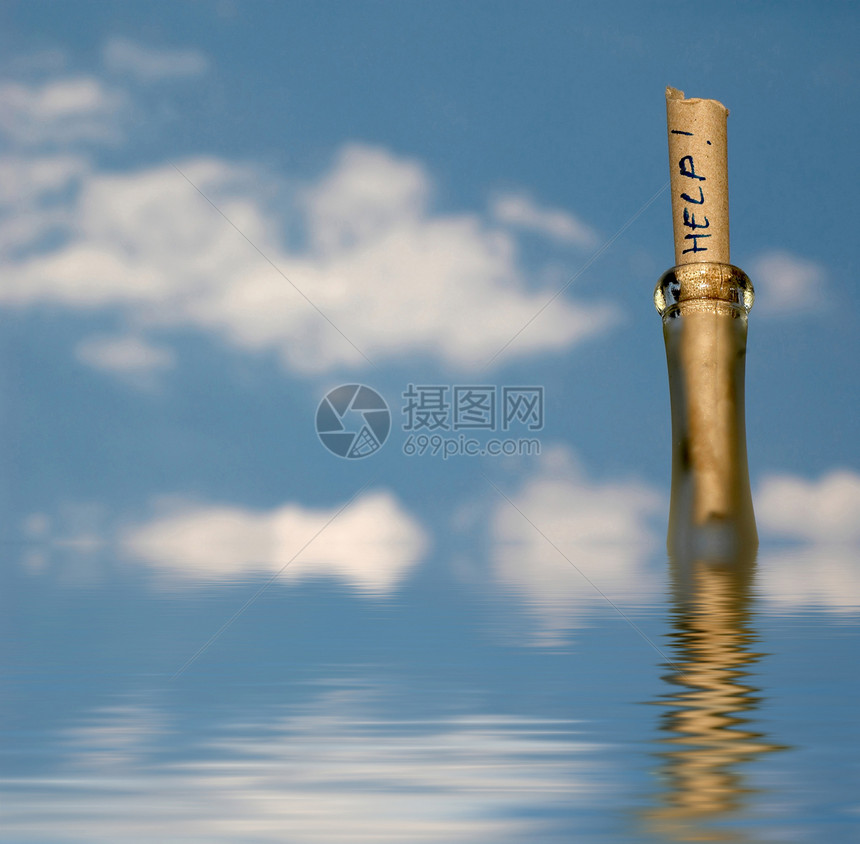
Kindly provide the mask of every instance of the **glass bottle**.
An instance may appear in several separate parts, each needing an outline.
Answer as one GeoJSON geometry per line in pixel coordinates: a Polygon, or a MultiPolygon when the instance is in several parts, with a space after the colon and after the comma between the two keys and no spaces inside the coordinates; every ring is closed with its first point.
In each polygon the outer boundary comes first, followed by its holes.
{"type": "Polygon", "coordinates": [[[752,284],[744,272],[733,265],[717,263],[690,263],[673,267],[662,276],[655,289],[654,302],[662,318],[670,387],[672,442],[672,476],[669,524],[667,544],[673,559],[724,562],[756,555],[757,537],[749,480],[744,417],[744,384],[748,313],[755,297],[752,284]]]}

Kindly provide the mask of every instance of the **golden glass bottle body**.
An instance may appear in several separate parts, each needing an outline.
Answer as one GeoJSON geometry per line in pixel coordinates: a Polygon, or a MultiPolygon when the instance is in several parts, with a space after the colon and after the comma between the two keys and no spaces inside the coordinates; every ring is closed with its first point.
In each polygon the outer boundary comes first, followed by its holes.
{"type": "Polygon", "coordinates": [[[672,432],[672,478],[668,541],[669,552],[677,559],[725,561],[755,552],[757,537],[750,489],[745,436],[744,393],[747,317],[754,298],[752,284],[744,272],[728,264],[692,263],[674,267],[662,276],[655,291],[655,304],[662,317],[670,387],[672,432]]]}

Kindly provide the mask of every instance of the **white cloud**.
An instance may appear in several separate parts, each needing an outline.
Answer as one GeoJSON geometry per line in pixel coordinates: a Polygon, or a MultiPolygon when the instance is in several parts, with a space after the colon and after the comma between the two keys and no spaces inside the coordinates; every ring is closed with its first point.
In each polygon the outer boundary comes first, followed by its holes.
{"type": "Polygon", "coordinates": [[[817,310],[827,289],[825,269],[815,263],[783,251],[771,251],[758,256],[750,265],[750,276],[756,292],[755,313],[765,316],[780,316],[817,310]]]}
{"type": "Polygon", "coordinates": [[[544,452],[540,469],[510,498],[515,506],[504,500],[497,502],[491,523],[491,556],[497,582],[517,596],[525,599],[540,621],[543,631],[539,641],[552,644],[563,630],[578,626],[588,604],[605,601],[600,592],[614,601],[652,600],[659,585],[658,576],[645,565],[663,541],[651,523],[652,516],[666,512],[662,493],[637,481],[595,482],[588,480],[567,450],[560,448],[544,452]]]}
{"type": "MultiPolygon", "coordinates": [[[[660,492],[635,482],[598,483],[587,480],[564,450],[543,453],[543,466],[510,498],[540,532],[503,500],[497,504],[491,521],[492,533],[491,556],[497,581],[516,598],[524,598],[542,625],[539,643],[556,643],[560,633],[578,625],[588,603],[602,600],[596,591],[574,568],[581,570],[614,603],[653,599],[665,571],[662,524],[666,504],[660,492]],[[646,563],[658,558],[662,566],[655,570],[646,563]],[[650,517],[659,516],[656,529],[650,517]],[[549,543],[557,545],[570,562],[549,543]]],[[[761,543],[757,567],[756,590],[767,606],[792,609],[814,608],[837,612],[856,612],[860,605],[860,474],[843,468],[811,481],[788,475],[766,477],[754,498],[761,543]]]]}
{"type": "MultiPolygon", "coordinates": [[[[64,245],[8,268],[13,276],[0,287],[0,302],[24,305],[45,302],[86,309],[120,305],[151,306],[153,319],[167,320],[189,300],[235,276],[235,270],[248,268],[248,257],[231,257],[232,248],[224,245],[224,232],[217,216],[213,219],[207,205],[170,166],[135,174],[119,175],[93,174],[84,181],[69,210],[64,245]]],[[[189,167],[191,177],[208,189],[237,177],[239,173],[210,160],[199,160],[189,167]]],[[[259,236],[259,231],[228,201],[227,206],[251,231],[251,236],[259,236]]]]}
{"type": "Polygon", "coordinates": [[[281,580],[298,580],[323,576],[337,577],[361,592],[385,594],[395,589],[427,552],[428,538],[420,525],[388,492],[365,493],[338,515],[336,510],[311,510],[292,503],[266,512],[231,506],[170,505],[168,511],[149,522],[124,529],[119,542],[126,553],[166,575],[185,579],[228,580],[243,572],[277,573],[297,554],[297,558],[282,572],[281,580]]]}
{"type": "Polygon", "coordinates": [[[0,195],[0,250],[8,256],[19,255],[38,246],[40,241],[53,232],[63,232],[69,223],[68,195],[89,170],[89,163],[80,156],[63,154],[48,156],[8,155],[0,158],[0,184],[4,185],[0,195]]]}
{"type": "Polygon", "coordinates": [[[306,192],[304,199],[313,246],[323,253],[336,253],[354,245],[383,236],[400,223],[417,223],[424,217],[431,192],[430,178],[424,168],[417,161],[395,158],[384,150],[352,144],[343,148],[332,171],[306,192]]]}
{"type": "Polygon", "coordinates": [[[775,476],[765,479],[755,499],[756,512],[760,530],[771,537],[795,539],[822,545],[860,543],[860,475],[850,470],[836,470],[814,482],[787,475],[775,476]]]}
{"type": "Polygon", "coordinates": [[[19,840],[35,839],[142,842],[181,840],[189,842],[251,841],[289,841],[298,844],[353,844],[375,842],[493,842],[497,844],[539,840],[547,831],[547,817],[562,810],[568,823],[571,804],[584,806],[604,797],[602,746],[584,742],[571,721],[480,714],[427,719],[419,724],[379,715],[360,692],[336,689],[283,714],[268,712],[265,724],[247,716],[238,724],[221,724],[201,741],[177,740],[165,715],[153,706],[125,705],[95,712],[84,724],[65,731],[56,767],[45,776],[6,777],[0,787],[0,820],[5,832],[19,840]]]}
{"type": "Polygon", "coordinates": [[[46,536],[50,530],[51,524],[50,518],[45,513],[33,513],[25,519],[23,526],[23,533],[30,539],[37,539],[46,536]]]}
{"type": "MultiPolygon", "coordinates": [[[[550,297],[551,291],[529,291],[512,236],[472,215],[437,215],[427,209],[431,178],[419,163],[398,158],[384,150],[349,145],[341,151],[331,171],[301,194],[298,201],[306,216],[309,247],[304,251],[287,251],[280,233],[281,219],[267,212],[265,177],[215,158],[184,161],[179,168],[268,259],[363,352],[375,362],[414,353],[435,357],[460,370],[483,365],[522,329],[550,297]]],[[[288,369],[306,374],[365,364],[364,358],[170,165],[133,173],[115,174],[94,173],[87,177],[67,210],[67,240],[60,248],[3,266],[0,304],[19,306],[52,303],[78,309],[120,308],[135,327],[171,325],[213,332],[241,350],[277,352],[288,369]]],[[[508,349],[504,357],[562,350],[606,330],[618,316],[613,305],[574,303],[564,297],[553,303],[508,349]]]]}
{"type": "Polygon", "coordinates": [[[570,213],[560,209],[539,207],[529,196],[522,194],[506,194],[496,198],[491,207],[492,214],[499,221],[547,236],[558,241],[575,245],[585,249],[592,249],[599,244],[597,233],[589,226],[570,213]]]}
{"type": "Polygon", "coordinates": [[[3,186],[3,190],[0,194],[0,206],[7,208],[19,208],[22,203],[31,204],[49,195],[63,190],[90,170],[87,160],[79,155],[61,154],[49,156],[36,156],[8,155],[0,158],[0,182],[3,186]]]}
{"type": "Polygon", "coordinates": [[[152,345],[144,339],[133,336],[97,336],[83,340],[75,349],[76,355],[81,362],[94,368],[116,373],[134,374],[173,367],[174,357],[170,350],[152,345]]]}
{"type": "Polygon", "coordinates": [[[144,46],[126,38],[114,37],[107,41],[103,50],[103,58],[105,65],[109,71],[120,74],[127,74],[146,82],[162,80],[172,78],[195,77],[203,74],[209,69],[209,62],[203,54],[194,49],[172,49],[144,46]]]}
{"type": "Polygon", "coordinates": [[[780,541],[790,540],[800,544],[780,551],[766,549],[759,561],[759,589],[765,599],[778,605],[794,607],[815,606],[836,611],[857,609],[860,605],[860,474],[843,469],[834,471],[815,481],[784,475],[765,479],[755,501],[758,524],[763,538],[780,541]]]}
{"type": "Polygon", "coordinates": [[[0,133],[20,146],[61,146],[78,142],[113,142],[119,138],[118,118],[125,104],[125,97],[119,92],[110,89],[95,77],[58,78],[41,84],[27,84],[7,81],[0,83],[0,133]]]}

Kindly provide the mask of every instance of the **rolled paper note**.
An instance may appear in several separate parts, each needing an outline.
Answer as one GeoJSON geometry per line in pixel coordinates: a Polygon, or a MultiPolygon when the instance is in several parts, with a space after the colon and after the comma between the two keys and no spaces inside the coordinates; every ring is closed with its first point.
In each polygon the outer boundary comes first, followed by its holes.
{"type": "Polygon", "coordinates": [[[673,223],[676,265],[704,262],[730,263],[727,158],[727,123],[728,109],[716,100],[695,98],[685,99],[683,91],[668,87],[666,93],[673,223]]]}

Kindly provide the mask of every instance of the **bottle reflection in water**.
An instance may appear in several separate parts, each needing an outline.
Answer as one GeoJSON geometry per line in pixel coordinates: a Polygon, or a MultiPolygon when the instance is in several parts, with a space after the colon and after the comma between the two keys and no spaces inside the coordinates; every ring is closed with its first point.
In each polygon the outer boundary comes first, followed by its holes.
{"type": "Polygon", "coordinates": [[[762,695],[753,685],[751,667],[761,657],[751,649],[755,639],[749,605],[753,560],[748,555],[717,565],[710,561],[671,560],[674,594],[672,663],[665,679],[673,688],[659,703],[664,709],[660,724],[662,749],[658,771],[663,787],[654,807],[645,811],[643,819],[649,832],[669,841],[750,841],[755,839],[731,829],[730,822],[748,804],[753,792],[743,767],[764,754],[783,749],[752,728],[751,717],[762,695]]]}

